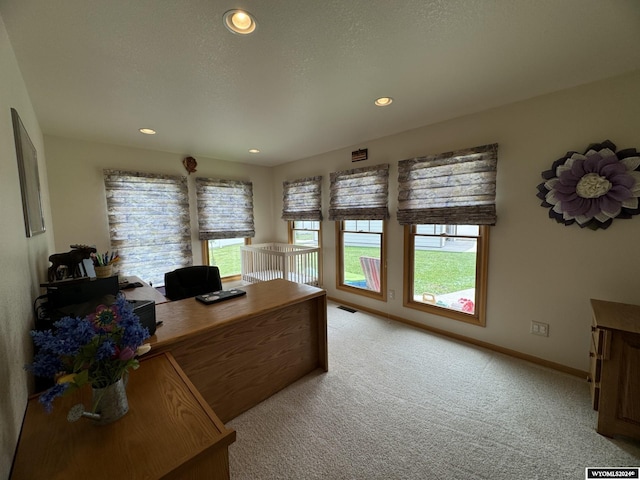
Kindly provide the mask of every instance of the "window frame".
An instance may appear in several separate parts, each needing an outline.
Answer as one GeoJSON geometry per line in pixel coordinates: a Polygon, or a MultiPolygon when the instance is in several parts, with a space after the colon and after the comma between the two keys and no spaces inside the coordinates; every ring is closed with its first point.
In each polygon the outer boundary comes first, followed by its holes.
{"type": "MultiPolygon", "coordinates": [[[[415,265],[415,247],[416,225],[412,224],[404,226],[403,306],[409,308],[483,327],[486,327],[486,308],[488,276],[489,246],[490,225],[479,225],[479,234],[477,238],[476,261],[475,308],[474,314],[467,313],[436,305],[415,301],[413,292],[415,265]]],[[[452,237],[443,233],[443,237],[452,237]]]]}
{"type": "MultiPolygon", "coordinates": [[[[203,264],[212,266],[209,260],[209,246],[208,244],[209,240],[202,240],[201,242],[202,248],[202,252],[203,264]]],[[[234,281],[242,279],[242,273],[235,275],[224,276],[220,276],[222,281],[234,281]]],[[[244,245],[251,245],[251,237],[244,237],[244,245]]],[[[215,240],[214,238],[210,240],[215,240]]]]}
{"type": "Polygon", "coordinates": [[[294,244],[294,230],[317,232],[318,234],[318,243],[317,248],[319,248],[318,255],[318,281],[319,285],[323,285],[323,259],[322,236],[322,220],[287,220],[288,236],[288,244],[294,244]],[[312,229],[295,229],[293,224],[297,221],[317,221],[319,226],[318,230],[312,229]]]}
{"type": "Polygon", "coordinates": [[[317,247],[322,250],[322,221],[314,220],[287,220],[288,236],[288,244],[294,244],[295,235],[295,231],[303,231],[318,232],[318,243],[317,247]],[[295,228],[295,222],[303,222],[306,221],[314,221],[318,222],[319,227],[316,231],[316,229],[295,228]]]}
{"type": "Polygon", "coordinates": [[[367,297],[386,302],[387,300],[387,270],[386,247],[387,219],[373,219],[372,221],[382,221],[382,232],[366,232],[380,235],[380,292],[369,290],[348,285],[344,283],[344,233],[359,233],[350,231],[344,230],[344,226],[345,220],[335,221],[336,247],[336,288],[343,291],[367,297]]]}

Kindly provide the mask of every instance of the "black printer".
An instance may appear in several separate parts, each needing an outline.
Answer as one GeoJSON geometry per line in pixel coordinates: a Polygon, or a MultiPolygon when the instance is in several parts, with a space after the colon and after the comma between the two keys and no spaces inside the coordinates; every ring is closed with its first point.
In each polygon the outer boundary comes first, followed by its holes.
{"type": "MultiPolygon", "coordinates": [[[[83,317],[93,312],[99,304],[110,305],[114,302],[120,290],[117,276],[103,278],[91,278],[86,277],[43,284],[48,293],[43,296],[41,306],[36,308],[36,329],[44,330],[53,328],[53,322],[66,316],[83,317]]],[[[156,328],[155,301],[151,300],[127,300],[133,307],[133,311],[139,318],[142,325],[148,328],[150,335],[154,335],[156,328]]]]}

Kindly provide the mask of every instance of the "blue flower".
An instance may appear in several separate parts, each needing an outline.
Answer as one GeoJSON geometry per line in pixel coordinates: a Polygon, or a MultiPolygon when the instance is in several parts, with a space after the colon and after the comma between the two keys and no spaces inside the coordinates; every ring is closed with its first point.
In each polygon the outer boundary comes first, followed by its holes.
{"type": "Polygon", "coordinates": [[[52,404],[53,400],[58,397],[63,395],[66,392],[70,385],[69,383],[63,383],[61,384],[57,384],[45,392],[40,396],[38,401],[44,406],[46,412],[49,413],[51,412],[53,407],[52,404]]]}
{"type": "Polygon", "coordinates": [[[39,377],[52,378],[62,369],[62,363],[59,356],[45,352],[37,354],[32,364],[25,367],[28,371],[30,371],[35,375],[39,377]]]}
{"type": "Polygon", "coordinates": [[[95,334],[95,331],[92,324],[89,320],[78,318],[66,317],[54,323],[56,330],[57,337],[65,337],[72,339],[80,345],[87,344],[95,334]]]}
{"type": "Polygon", "coordinates": [[[95,359],[99,361],[111,358],[115,353],[115,344],[112,339],[106,338],[98,347],[96,352],[95,359]]]}
{"type": "Polygon", "coordinates": [[[97,307],[96,311],[85,318],[65,317],[54,323],[54,330],[31,332],[37,353],[32,364],[25,366],[27,370],[38,376],[56,379],[63,375],[70,379],[63,385],[56,384],[41,395],[40,401],[49,412],[54,398],[90,382],[94,387],[105,387],[117,381],[129,368],[137,368],[139,362],[132,354],[120,354],[124,352],[135,352],[149,336],[148,330],[141,325],[138,316],[134,314],[132,305],[123,296],[119,296],[114,304],[109,306],[101,305],[97,307]]]}

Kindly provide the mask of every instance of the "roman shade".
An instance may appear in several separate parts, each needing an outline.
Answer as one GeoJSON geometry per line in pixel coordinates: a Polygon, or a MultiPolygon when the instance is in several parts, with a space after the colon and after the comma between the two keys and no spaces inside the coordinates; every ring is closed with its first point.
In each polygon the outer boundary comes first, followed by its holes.
{"type": "Polygon", "coordinates": [[[196,178],[196,188],[199,234],[199,240],[206,240],[232,238],[249,238],[255,236],[253,209],[253,194],[251,182],[218,179],[212,178],[196,178]]]}
{"type": "Polygon", "coordinates": [[[399,161],[398,194],[398,205],[397,218],[400,224],[435,224],[494,225],[496,221],[495,196],[496,192],[497,143],[462,150],[399,161]]]}
{"type": "Polygon", "coordinates": [[[389,164],[380,165],[330,173],[330,199],[329,220],[339,221],[346,220],[379,220],[388,218],[388,182],[389,164]]]}
{"type": "Polygon", "coordinates": [[[282,219],[289,221],[322,221],[321,200],[321,186],[322,176],[313,177],[283,182],[283,204],[282,219]]]}
{"type": "Polygon", "coordinates": [[[103,170],[105,185],[108,217],[112,250],[120,255],[119,272],[125,275],[135,275],[149,282],[162,284],[166,270],[192,265],[191,237],[187,183],[186,177],[162,175],[114,170],[103,170]]]}

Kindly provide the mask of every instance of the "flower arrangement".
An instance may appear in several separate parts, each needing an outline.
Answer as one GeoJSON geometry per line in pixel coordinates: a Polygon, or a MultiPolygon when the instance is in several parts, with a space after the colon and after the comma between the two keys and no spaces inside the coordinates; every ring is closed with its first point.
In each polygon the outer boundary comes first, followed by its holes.
{"type": "Polygon", "coordinates": [[[151,346],[142,344],[149,336],[148,328],[142,326],[139,319],[123,295],[116,297],[116,302],[111,306],[99,305],[94,312],[83,318],[64,317],[54,323],[55,330],[39,331],[31,331],[37,350],[33,363],[25,367],[37,376],[55,379],[55,384],[41,395],[39,401],[48,413],[52,410],[52,402],[56,398],[88,384],[95,388],[103,388],[116,382],[130,369],[138,369],[139,363],[136,357],[149,351],[151,346]]]}
{"type": "Polygon", "coordinates": [[[569,152],[562,158],[554,162],[551,169],[543,172],[542,176],[545,182],[538,185],[538,197],[544,201],[540,205],[549,209],[549,216],[559,222],[569,226],[575,222],[581,227],[587,227],[594,230],[608,228],[615,218],[627,218],[640,213],[640,154],[634,149],[627,149],[616,152],[616,145],[607,140],[601,144],[590,145],[585,153],[569,152]]]}

